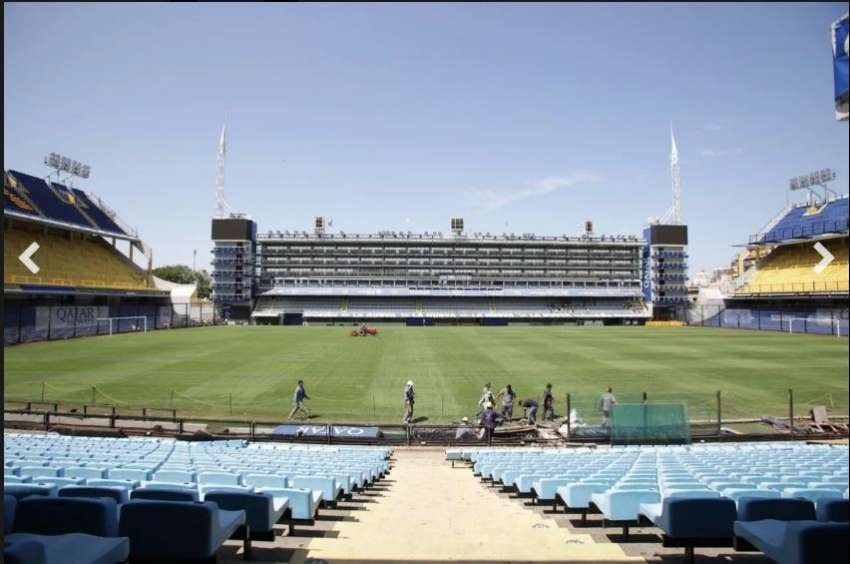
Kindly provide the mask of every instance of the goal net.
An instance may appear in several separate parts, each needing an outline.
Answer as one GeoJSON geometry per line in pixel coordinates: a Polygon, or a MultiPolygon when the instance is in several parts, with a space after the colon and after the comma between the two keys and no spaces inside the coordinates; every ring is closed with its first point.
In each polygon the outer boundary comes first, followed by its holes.
{"type": "Polygon", "coordinates": [[[145,316],[123,316],[121,317],[116,317],[98,318],[98,333],[111,335],[115,333],[134,332],[148,332],[148,318],[145,316]]]}
{"type": "Polygon", "coordinates": [[[832,334],[838,337],[842,336],[841,320],[833,318],[794,317],[783,321],[787,321],[787,329],[789,333],[809,333],[832,334]]]}

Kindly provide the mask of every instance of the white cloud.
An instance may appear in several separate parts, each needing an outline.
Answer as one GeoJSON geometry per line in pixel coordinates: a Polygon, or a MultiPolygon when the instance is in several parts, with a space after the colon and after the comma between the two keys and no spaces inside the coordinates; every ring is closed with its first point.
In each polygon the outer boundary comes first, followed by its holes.
{"type": "Polygon", "coordinates": [[[702,157],[708,158],[712,158],[741,155],[743,153],[743,149],[740,147],[736,147],[734,148],[707,148],[703,149],[700,153],[702,157]]]}
{"type": "Polygon", "coordinates": [[[568,176],[548,177],[535,181],[523,187],[512,190],[497,191],[489,188],[474,188],[468,191],[472,197],[481,201],[485,210],[491,210],[523,200],[547,195],[562,189],[571,188],[579,185],[597,183],[602,179],[595,174],[587,172],[578,172],[568,176]]]}
{"type": "Polygon", "coordinates": [[[710,122],[704,125],[704,129],[707,131],[715,132],[724,129],[724,126],[720,123],[714,122],[710,122]]]}

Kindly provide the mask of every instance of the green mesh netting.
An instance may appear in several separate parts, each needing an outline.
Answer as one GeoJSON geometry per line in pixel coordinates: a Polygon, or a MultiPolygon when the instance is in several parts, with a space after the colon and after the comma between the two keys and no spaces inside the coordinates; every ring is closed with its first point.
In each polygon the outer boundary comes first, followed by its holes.
{"type": "Polygon", "coordinates": [[[618,404],[612,407],[610,426],[612,443],[625,444],[623,443],[690,442],[689,426],[686,405],[682,403],[656,404],[645,403],[637,404],[618,404]]]}

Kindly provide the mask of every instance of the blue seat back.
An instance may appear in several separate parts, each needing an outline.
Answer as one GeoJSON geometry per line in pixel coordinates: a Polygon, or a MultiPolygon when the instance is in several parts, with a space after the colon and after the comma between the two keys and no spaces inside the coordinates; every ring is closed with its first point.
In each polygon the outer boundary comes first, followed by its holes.
{"type": "Polygon", "coordinates": [[[4,504],[3,508],[4,520],[4,534],[7,534],[11,532],[14,518],[17,499],[13,496],[9,494],[4,494],[4,504]]]}
{"type": "Polygon", "coordinates": [[[801,499],[783,498],[752,498],[746,497],[740,499],[738,505],[738,521],[756,521],[768,519],[773,519],[782,521],[815,520],[815,507],[811,501],[801,499]]]}
{"type": "Polygon", "coordinates": [[[844,499],[829,498],[818,501],[816,510],[817,520],[824,522],[846,522],[850,521],[848,514],[850,511],[850,500],[844,499]]]}
{"type": "Polygon", "coordinates": [[[8,484],[4,486],[4,494],[12,495],[19,500],[31,496],[49,496],[54,492],[54,488],[50,486],[35,484],[8,484]]]}
{"type": "Polygon", "coordinates": [[[169,501],[132,500],[122,507],[119,529],[119,535],[130,538],[131,558],[168,559],[202,559],[212,557],[219,547],[213,544],[214,529],[218,510],[214,503],[193,503],[169,501]]]}
{"type": "Polygon", "coordinates": [[[677,538],[732,538],[734,521],[737,517],[737,509],[734,501],[727,498],[666,498],[663,503],[659,526],[667,535],[677,538]]]}
{"type": "Polygon", "coordinates": [[[110,498],[90,498],[30,497],[19,501],[16,508],[13,528],[14,532],[48,535],[58,535],[70,533],[82,533],[105,537],[114,537],[117,533],[118,514],[116,502],[110,498]]]}
{"type": "Polygon", "coordinates": [[[198,501],[198,495],[197,491],[189,490],[150,488],[141,488],[134,490],[131,494],[131,499],[155,500],[166,501],[194,502],[198,501]]]}
{"type": "Polygon", "coordinates": [[[205,495],[205,501],[211,501],[216,503],[220,509],[233,511],[244,510],[246,514],[246,521],[252,531],[268,531],[272,529],[274,524],[270,522],[271,507],[273,500],[271,496],[261,494],[219,491],[214,491],[205,495]]]}
{"type": "Polygon", "coordinates": [[[89,498],[109,498],[114,500],[116,504],[121,504],[127,502],[127,491],[116,487],[73,486],[65,486],[58,491],[58,497],[89,498]]]}
{"type": "Polygon", "coordinates": [[[782,556],[788,558],[788,562],[805,563],[832,564],[844,563],[848,562],[848,541],[850,541],[850,528],[844,523],[825,523],[806,521],[792,521],[787,524],[785,539],[785,544],[782,556]]]}

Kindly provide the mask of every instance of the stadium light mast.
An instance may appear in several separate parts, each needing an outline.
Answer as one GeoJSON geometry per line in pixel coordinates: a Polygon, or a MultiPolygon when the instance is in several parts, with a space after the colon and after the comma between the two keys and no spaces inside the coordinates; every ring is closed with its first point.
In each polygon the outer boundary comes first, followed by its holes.
{"type": "Polygon", "coordinates": [[[224,194],[225,180],[226,135],[226,124],[224,124],[221,131],[217,159],[215,197],[215,218],[226,218],[227,205],[224,194]]]}
{"type": "Polygon", "coordinates": [[[681,182],[679,160],[678,150],[673,129],[672,121],[670,127],[671,142],[670,163],[672,182],[672,192],[673,198],[671,207],[664,215],[661,221],[662,223],[678,225],[682,224],[681,209],[681,182]]]}

